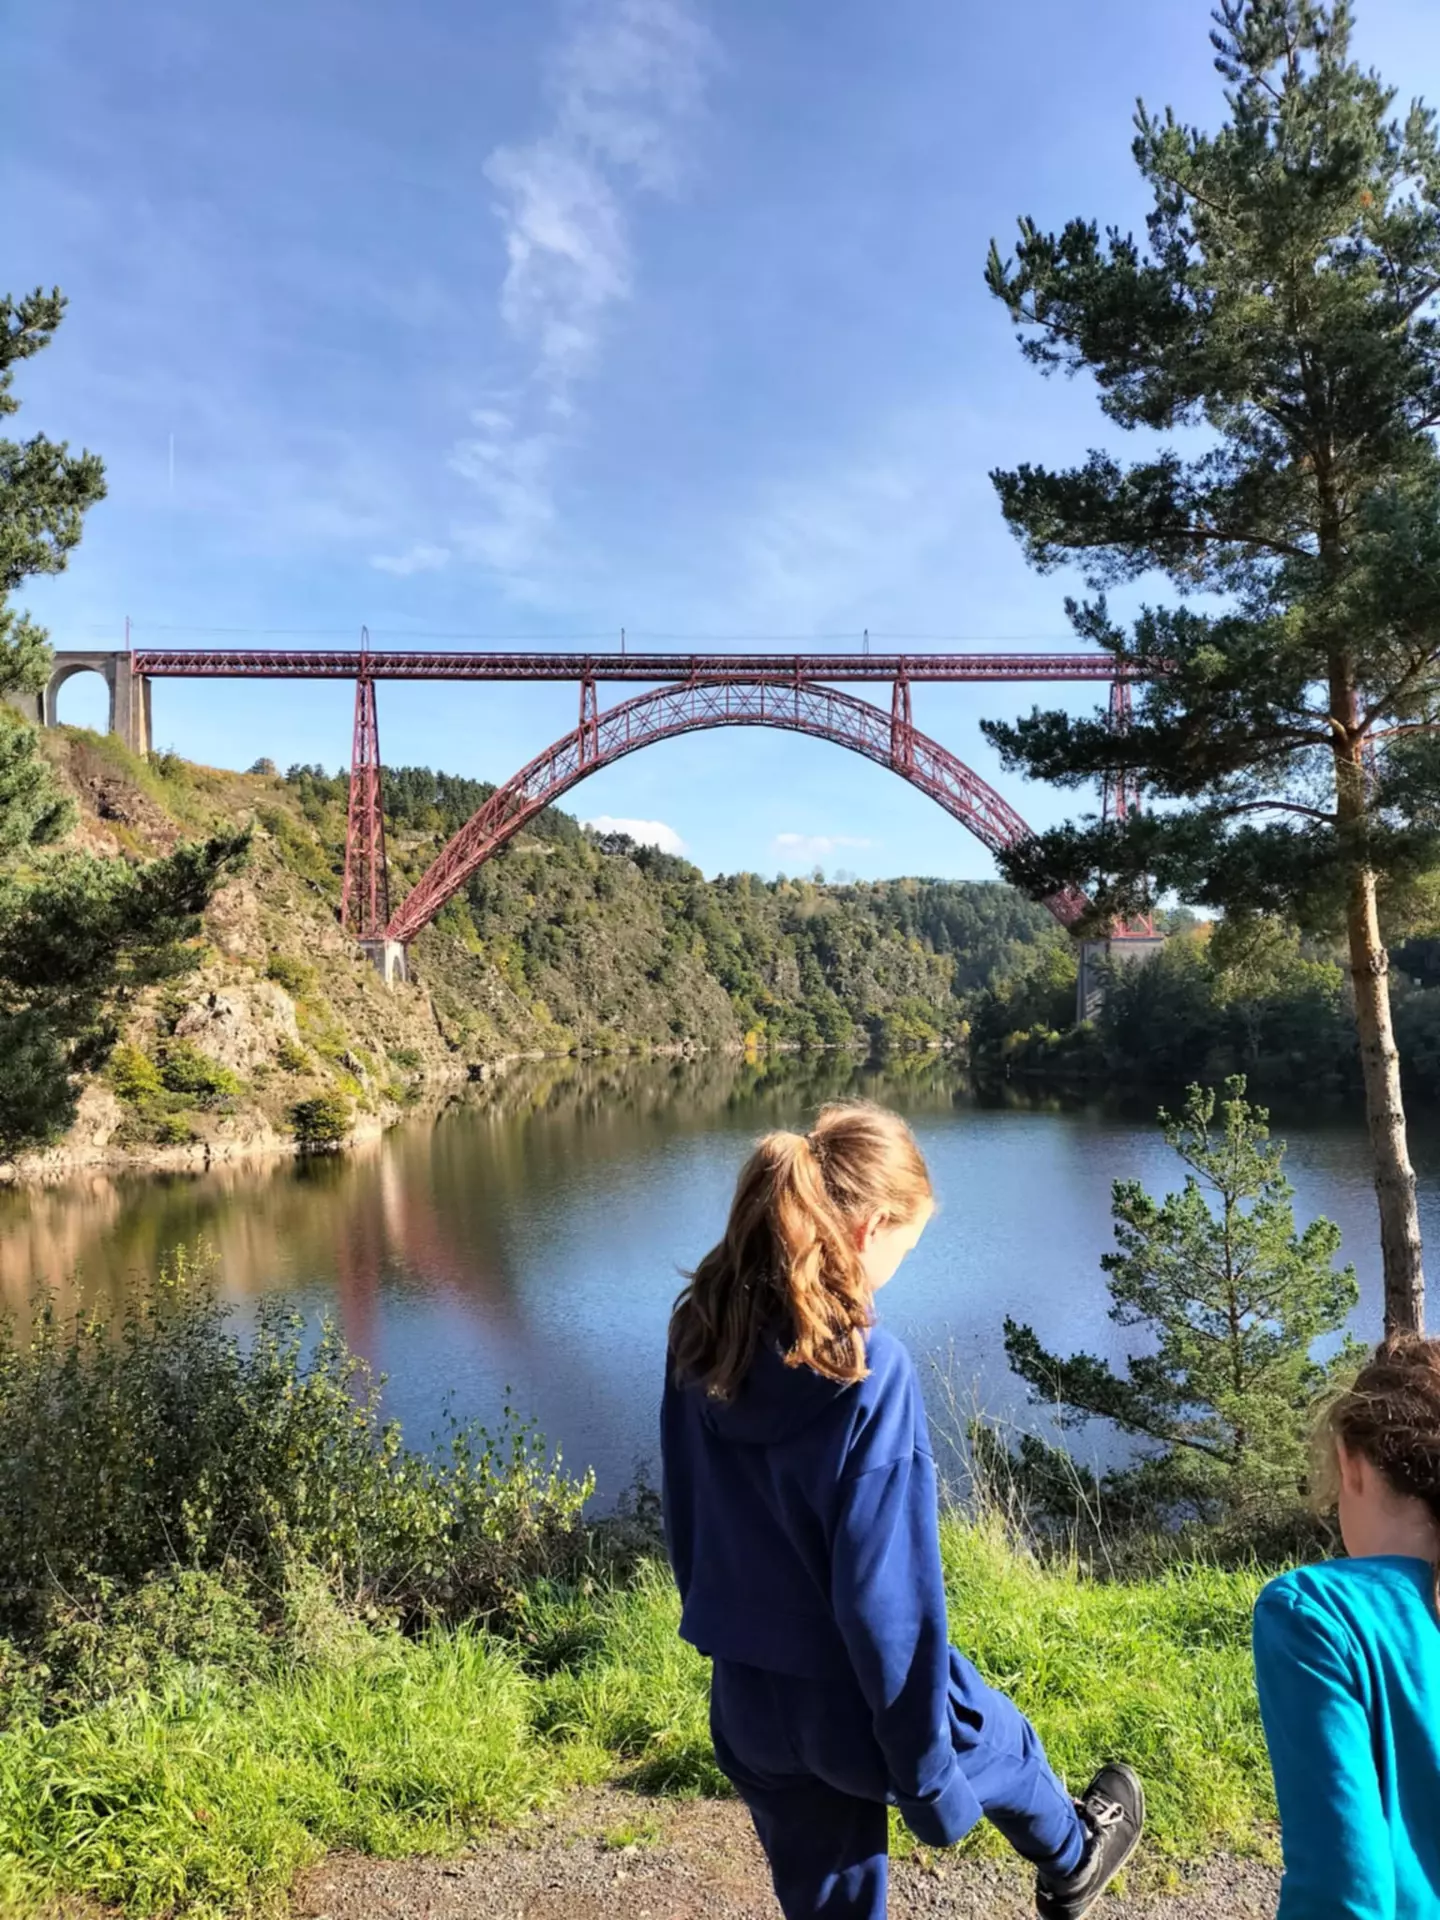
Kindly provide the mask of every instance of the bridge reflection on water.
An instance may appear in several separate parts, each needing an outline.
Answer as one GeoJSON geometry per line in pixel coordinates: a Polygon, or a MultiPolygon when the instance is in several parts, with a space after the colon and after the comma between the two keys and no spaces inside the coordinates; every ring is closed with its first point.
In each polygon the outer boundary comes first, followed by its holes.
{"type": "MultiPolygon", "coordinates": [[[[219,1285],[243,1331],[263,1298],[284,1299],[314,1328],[333,1315],[353,1349],[390,1376],[384,1400],[415,1445],[436,1434],[449,1395],[458,1414],[494,1421],[510,1387],[518,1413],[534,1418],[574,1463],[596,1465],[604,1494],[617,1494],[652,1450],[664,1326],[681,1274],[717,1234],[746,1143],[769,1126],[794,1124],[835,1093],[861,1091],[898,1108],[915,1124],[937,1180],[940,1216],[881,1304],[917,1355],[953,1354],[958,1383],[996,1413],[1022,1412],[1024,1399],[1004,1363],[999,1334],[1007,1312],[1033,1322],[1050,1344],[1122,1358],[1135,1336],[1110,1324],[1099,1258],[1110,1247],[1110,1182],[1135,1175],[1157,1192],[1178,1184],[1178,1167],[1153,1126],[1154,1095],[1122,1108],[1068,1095],[979,1090],[945,1059],[909,1056],[878,1068],[831,1056],[756,1064],[714,1055],[687,1061],[531,1062],[344,1156],[215,1168],[200,1176],[90,1176],[53,1188],[0,1194],[0,1299],[23,1320],[32,1280],[55,1287],[64,1305],[119,1306],[138,1279],[197,1243],[210,1249],[219,1285]]],[[[1348,1122],[1297,1125],[1280,1115],[1301,1219],[1323,1211],[1340,1223],[1363,1284],[1357,1331],[1371,1333],[1380,1321],[1374,1205],[1362,1128],[1348,1122]]],[[[1440,1234],[1440,1150],[1421,1117],[1414,1140],[1426,1232],[1440,1234]]]]}

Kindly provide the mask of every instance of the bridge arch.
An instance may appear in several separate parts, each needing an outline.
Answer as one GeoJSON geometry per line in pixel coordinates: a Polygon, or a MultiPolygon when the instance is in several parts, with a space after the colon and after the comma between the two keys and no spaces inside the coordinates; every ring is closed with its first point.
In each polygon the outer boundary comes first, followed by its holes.
{"type": "MultiPolygon", "coordinates": [[[[593,681],[582,688],[581,722],[491,795],[444,848],[391,918],[384,936],[408,944],[488,859],[533,818],[587,776],[643,747],[692,732],[728,726],[767,726],[832,741],[896,772],[947,811],[995,853],[1031,836],[1025,822],[989,784],[941,745],[915,729],[909,717],[909,684],[898,682],[891,713],[831,687],[804,681],[758,678],[752,683],[698,679],[667,685],[598,713],[593,681]]],[[[1044,903],[1063,926],[1072,927],[1087,905],[1080,893],[1066,890],[1044,903]]]]}
{"type": "Polygon", "coordinates": [[[104,716],[93,723],[95,732],[115,732],[115,693],[113,679],[99,662],[83,661],[56,667],[52,672],[43,694],[44,718],[48,725],[61,725],[59,702],[61,690],[76,680],[82,681],[78,702],[71,703],[67,725],[91,725],[89,718],[75,718],[77,708],[87,716],[98,704],[96,682],[103,688],[104,716]]]}
{"type": "Polygon", "coordinates": [[[107,730],[118,735],[127,747],[142,755],[149,751],[151,739],[151,713],[150,682],[135,670],[132,654],[105,649],[55,651],[48,681],[40,693],[9,695],[7,703],[17,708],[30,723],[42,728],[57,725],[57,704],[60,688],[77,674],[92,672],[98,674],[107,686],[107,730]]]}

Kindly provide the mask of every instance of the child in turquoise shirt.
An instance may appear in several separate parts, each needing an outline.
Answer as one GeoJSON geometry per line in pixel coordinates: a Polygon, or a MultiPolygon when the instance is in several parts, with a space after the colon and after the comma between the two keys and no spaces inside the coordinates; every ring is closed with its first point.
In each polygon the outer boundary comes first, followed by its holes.
{"type": "Polygon", "coordinates": [[[1271,1582],[1260,1595],[1254,1618],[1254,1650],[1259,1697],[1280,1808],[1285,1869],[1277,1920],[1436,1920],[1440,1915],[1440,1440],[1440,1342],[1409,1335],[1390,1338],[1328,1411],[1318,1440],[1317,1463],[1335,1498],[1348,1559],[1295,1570],[1271,1582]]]}

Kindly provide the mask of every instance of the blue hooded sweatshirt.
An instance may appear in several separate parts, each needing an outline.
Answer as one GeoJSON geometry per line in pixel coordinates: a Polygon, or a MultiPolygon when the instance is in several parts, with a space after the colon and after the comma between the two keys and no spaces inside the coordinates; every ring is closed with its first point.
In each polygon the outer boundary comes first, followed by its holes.
{"type": "Polygon", "coordinates": [[[663,1504],[667,1544],[682,1601],[681,1635],[705,1655],[804,1680],[859,1685],[897,1806],[916,1837],[933,1846],[951,1845],[981,1818],[981,1807],[957,1762],[951,1727],[950,1652],[938,1537],[936,1476],[920,1390],[909,1355],[894,1337],[877,1327],[867,1335],[868,1378],[846,1386],[783,1362],[778,1344],[765,1343],[733,1400],[724,1403],[667,1378],[662,1410],[663,1504]]]}

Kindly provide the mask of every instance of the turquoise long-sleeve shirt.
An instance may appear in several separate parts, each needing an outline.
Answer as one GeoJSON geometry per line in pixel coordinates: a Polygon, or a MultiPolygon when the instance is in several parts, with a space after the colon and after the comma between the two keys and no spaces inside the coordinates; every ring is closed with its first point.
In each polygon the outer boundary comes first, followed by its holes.
{"type": "Polygon", "coordinates": [[[1389,1556],[1335,1561],[1289,1572],[1266,1585],[1256,1606],[1253,1638],[1259,1698],[1280,1808],[1285,1869],[1277,1920],[1436,1920],[1440,1915],[1440,1625],[1433,1602],[1434,1568],[1420,1560],[1389,1556]]]}

